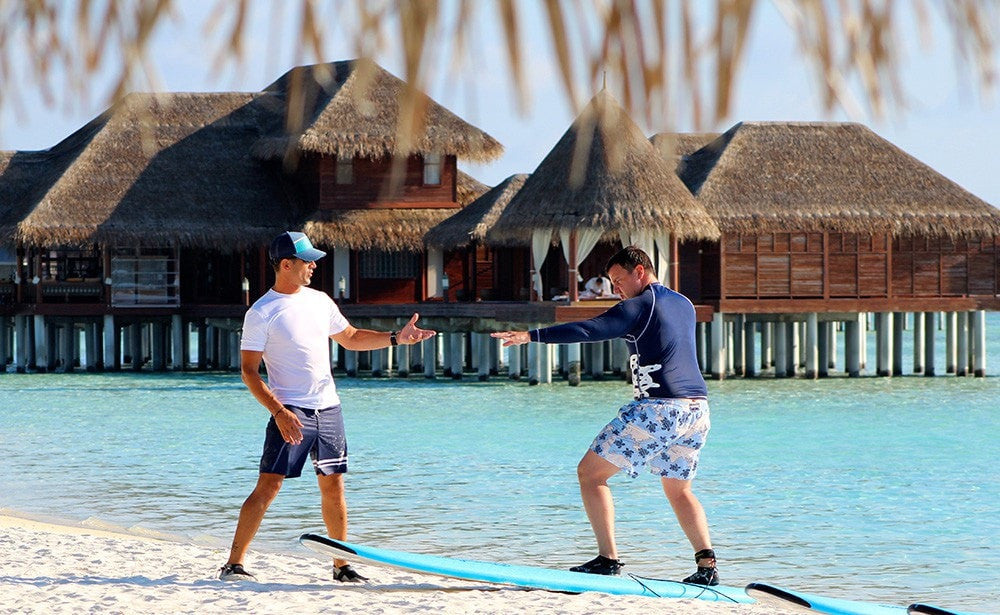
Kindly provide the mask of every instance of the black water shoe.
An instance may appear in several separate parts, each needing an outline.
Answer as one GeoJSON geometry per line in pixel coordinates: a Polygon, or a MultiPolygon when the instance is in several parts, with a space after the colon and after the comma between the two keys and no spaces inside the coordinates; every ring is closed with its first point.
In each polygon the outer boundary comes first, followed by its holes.
{"type": "Polygon", "coordinates": [[[570,571],[590,574],[609,575],[615,576],[620,575],[621,568],[625,566],[621,560],[608,558],[599,554],[596,558],[578,566],[570,568],[570,571]]]}
{"type": "Polygon", "coordinates": [[[359,582],[368,580],[368,578],[361,575],[348,564],[340,567],[334,566],[333,569],[333,579],[340,582],[359,582]]]}
{"type": "Polygon", "coordinates": [[[244,569],[243,564],[232,564],[228,563],[219,569],[219,579],[223,581],[257,581],[256,577],[244,569]]]}
{"type": "Polygon", "coordinates": [[[706,567],[698,566],[697,571],[683,580],[684,583],[694,584],[708,586],[714,586],[719,585],[719,579],[718,572],[716,567],[706,567]]]}

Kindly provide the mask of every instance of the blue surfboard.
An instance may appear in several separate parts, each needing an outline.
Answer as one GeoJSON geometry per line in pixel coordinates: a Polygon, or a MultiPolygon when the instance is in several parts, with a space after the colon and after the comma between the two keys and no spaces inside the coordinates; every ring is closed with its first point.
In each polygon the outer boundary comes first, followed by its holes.
{"type": "Polygon", "coordinates": [[[752,583],[746,586],[746,593],[764,604],[771,604],[785,608],[792,607],[798,607],[806,611],[822,613],[833,615],[906,615],[907,607],[877,604],[859,601],[821,596],[778,587],[762,583],[752,583]]]}
{"type": "Polygon", "coordinates": [[[299,539],[301,544],[324,555],[362,561],[372,564],[392,567],[408,571],[472,581],[504,584],[527,588],[576,593],[591,591],[622,595],[630,595],[740,603],[754,603],[753,599],[741,588],[721,586],[708,587],[667,580],[649,579],[632,575],[618,577],[588,574],[531,566],[469,560],[405,552],[366,546],[332,539],[317,534],[303,534],[299,539]]]}
{"type": "Polygon", "coordinates": [[[912,604],[908,607],[885,605],[816,595],[778,587],[762,583],[752,583],[746,586],[746,593],[762,603],[785,607],[798,607],[805,611],[823,613],[834,615],[901,615],[905,613],[912,615],[985,615],[988,614],[948,610],[920,603],[912,604]]]}
{"type": "Polygon", "coordinates": [[[921,603],[914,603],[907,608],[907,612],[911,615],[990,615],[985,613],[978,613],[966,611],[959,611],[937,607],[932,605],[921,603]]]}

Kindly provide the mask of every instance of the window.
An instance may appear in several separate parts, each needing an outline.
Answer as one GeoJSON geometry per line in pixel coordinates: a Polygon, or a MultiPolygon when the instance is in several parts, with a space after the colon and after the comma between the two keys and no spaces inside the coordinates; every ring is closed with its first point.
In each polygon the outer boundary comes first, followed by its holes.
{"type": "Polygon", "coordinates": [[[111,260],[112,276],[112,306],[180,305],[179,290],[178,256],[175,247],[153,247],[123,248],[119,247],[114,249],[111,260]]]}
{"type": "Polygon", "coordinates": [[[420,272],[420,259],[418,253],[373,251],[362,251],[359,256],[359,273],[361,278],[376,279],[404,279],[417,277],[420,272]]]}
{"type": "Polygon", "coordinates": [[[338,157],[336,164],[336,184],[341,185],[353,184],[353,158],[348,158],[338,157]]]}
{"type": "Polygon", "coordinates": [[[442,156],[438,153],[429,153],[424,155],[424,164],[423,183],[426,185],[437,185],[441,184],[441,178],[442,156]]]}
{"type": "Polygon", "coordinates": [[[40,255],[41,265],[41,279],[48,281],[81,281],[89,279],[99,279],[102,274],[100,258],[100,252],[95,249],[57,249],[44,252],[40,255]]]}

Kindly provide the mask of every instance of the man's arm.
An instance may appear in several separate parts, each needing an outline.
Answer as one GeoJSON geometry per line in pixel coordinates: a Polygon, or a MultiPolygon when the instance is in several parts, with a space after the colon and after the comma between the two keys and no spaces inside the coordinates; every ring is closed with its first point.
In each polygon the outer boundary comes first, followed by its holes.
{"type": "Polygon", "coordinates": [[[623,337],[629,330],[636,317],[629,308],[633,306],[623,302],[616,305],[597,317],[588,320],[562,324],[530,331],[507,331],[491,333],[492,337],[502,339],[504,347],[536,341],[543,343],[562,343],[595,342],[623,337]]]}
{"type": "MultiPolygon", "coordinates": [[[[357,328],[349,325],[342,331],[329,337],[348,350],[355,351],[361,351],[381,349],[391,345],[391,333],[357,328]]],[[[397,344],[404,345],[413,345],[437,335],[435,331],[418,328],[415,324],[420,315],[415,312],[408,322],[396,335],[397,344]]]]}
{"type": "Polygon", "coordinates": [[[291,444],[299,444],[302,440],[301,423],[297,416],[283,405],[276,397],[260,376],[259,370],[263,353],[259,351],[241,350],[241,379],[258,402],[262,405],[272,414],[284,440],[291,444]]]}

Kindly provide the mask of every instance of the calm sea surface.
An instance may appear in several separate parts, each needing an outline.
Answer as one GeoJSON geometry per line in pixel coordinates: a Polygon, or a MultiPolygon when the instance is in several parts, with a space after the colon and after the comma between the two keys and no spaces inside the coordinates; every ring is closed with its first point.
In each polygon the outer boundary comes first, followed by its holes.
{"type": "MultiPolygon", "coordinates": [[[[923,377],[710,382],[713,426],[695,487],[708,513],[724,583],[734,585],[760,580],[819,593],[902,604],[917,600],[966,609],[1000,611],[1000,317],[989,316],[988,378],[923,377]]],[[[592,438],[630,394],[627,385],[618,381],[532,387],[507,381],[340,380],[352,460],[348,488],[352,540],[418,552],[562,567],[588,560],[596,551],[575,483],[575,465],[592,438]]],[[[87,520],[167,534],[219,547],[222,565],[239,506],[254,484],[266,415],[233,374],[0,374],[0,512],[48,516],[76,522],[87,520]]],[[[679,578],[691,572],[691,552],[654,477],[615,478],[619,548],[632,573],[679,578]]],[[[254,548],[311,556],[294,542],[300,532],[322,531],[316,482],[309,476],[287,482],[265,521],[254,548]]]]}

